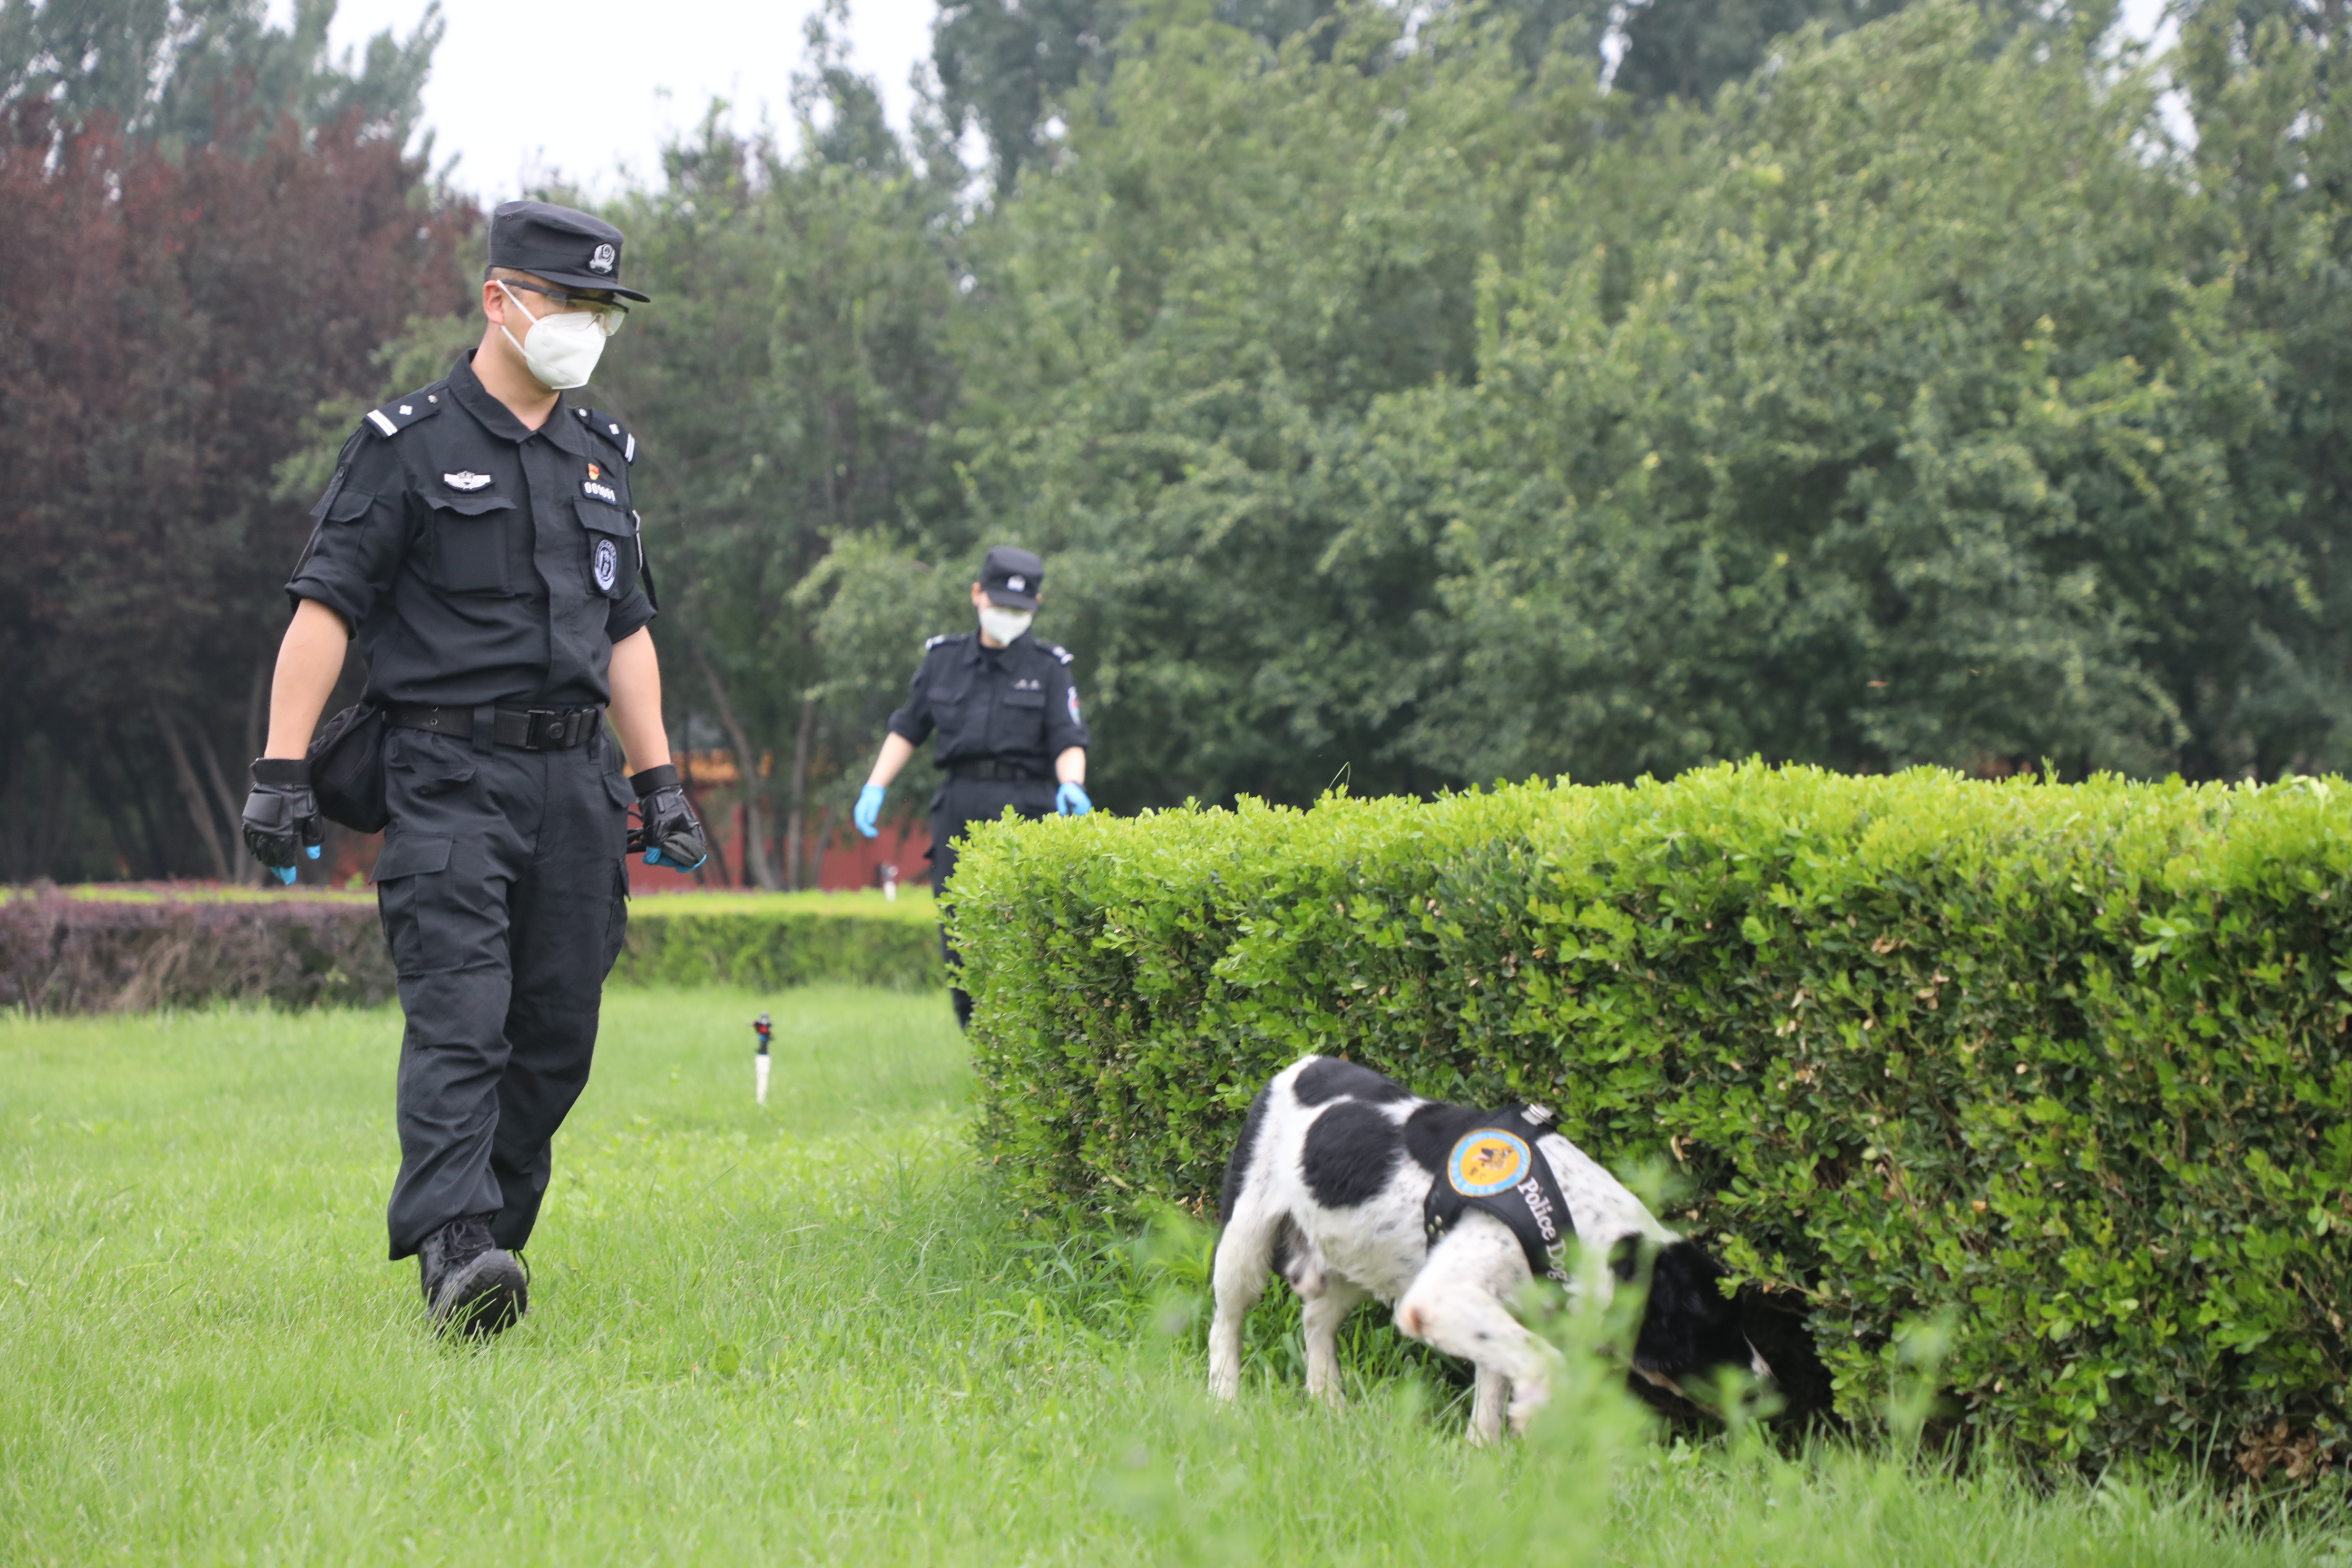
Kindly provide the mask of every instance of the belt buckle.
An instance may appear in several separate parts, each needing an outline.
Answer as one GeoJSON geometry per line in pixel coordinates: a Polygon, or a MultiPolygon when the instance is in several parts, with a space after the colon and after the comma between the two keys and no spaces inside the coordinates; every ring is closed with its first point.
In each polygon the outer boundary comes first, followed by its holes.
{"type": "Polygon", "coordinates": [[[529,752],[546,750],[551,740],[560,748],[562,743],[564,716],[561,710],[533,709],[526,711],[527,723],[523,749],[529,752]]]}

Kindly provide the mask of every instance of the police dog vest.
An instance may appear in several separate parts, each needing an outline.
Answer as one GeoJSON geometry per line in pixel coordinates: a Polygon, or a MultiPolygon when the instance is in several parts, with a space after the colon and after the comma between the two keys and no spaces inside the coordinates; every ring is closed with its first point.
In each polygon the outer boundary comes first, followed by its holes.
{"type": "Polygon", "coordinates": [[[1424,1236],[1432,1247],[1471,1209],[1482,1210],[1507,1225],[1520,1242],[1533,1274],[1568,1284],[1568,1213],[1553,1169],[1536,1148],[1537,1140],[1550,1131],[1551,1112],[1540,1107],[1514,1106],[1494,1112],[1454,1142],[1424,1201],[1424,1236]]]}

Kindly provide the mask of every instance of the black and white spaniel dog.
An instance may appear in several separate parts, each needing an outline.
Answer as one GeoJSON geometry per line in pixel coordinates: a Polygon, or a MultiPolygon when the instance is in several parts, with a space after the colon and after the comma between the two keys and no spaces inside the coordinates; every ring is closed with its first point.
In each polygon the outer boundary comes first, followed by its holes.
{"type": "MultiPolygon", "coordinates": [[[[1211,1390],[1224,1399],[1239,1392],[1243,1323],[1274,1270],[1303,1299],[1308,1393],[1337,1405],[1341,1397],[1334,1342],[1343,1319],[1367,1299],[1395,1304],[1395,1323],[1405,1335],[1476,1363],[1471,1441],[1496,1439],[1506,1417],[1517,1434],[1549,1397],[1549,1348],[1506,1308],[1544,1258],[1537,1238],[1554,1236],[1549,1206],[1564,1205],[1579,1247],[1601,1249],[1612,1263],[1599,1288],[1634,1277],[1637,1253],[1650,1258],[1651,1284],[1632,1360],[1637,1375],[1680,1394],[1684,1380],[1729,1365],[1769,1382],[1769,1369],[1747,1339],[1740,1306],[1718,1289],[1723,1266],[1664,1226],[1633,1194],[1560,1134],[1546,1131],[1549,1113],[1534,1107],[1506,1114],[1422,1100],[1377,1072],[1342,1059],[1309,1055],[1283,1070],[1255,1098],[1224,1180],[1214,1270],[1215,1313],[1210,1339],[1211,1390]],[[1531,1168],[1538,1156],[1549,1167],[1550,1183],[1531,1168]]],[[[1543,1271],[1565,1279],[1565,1236],[1560,1236],[1543,1271]]]]}

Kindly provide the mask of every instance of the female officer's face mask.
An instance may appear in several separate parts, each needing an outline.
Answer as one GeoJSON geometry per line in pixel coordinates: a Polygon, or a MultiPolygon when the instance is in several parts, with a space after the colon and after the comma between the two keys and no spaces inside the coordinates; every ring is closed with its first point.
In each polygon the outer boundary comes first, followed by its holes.
{"type": "Polygon", "coordinates": [[[998,606],[992,604],[982,606],[978,612],[981,626],[984,633],[997,643],[1008,646],[1026,632],[1034,620],[1034,613],[998,606]]]}
{"type": "MultiPolygon", "coordinates": [[[[522,355],[530,374],[550,390],[568,390],[587,384],[608,335],[593,312],[580,311],[551,314],[533,319],[521,341],[501,324],[501,329],[522,355]]],[[[509,300],[529,318],[531,314],[502,279],[499,283],[509,300]]]]}

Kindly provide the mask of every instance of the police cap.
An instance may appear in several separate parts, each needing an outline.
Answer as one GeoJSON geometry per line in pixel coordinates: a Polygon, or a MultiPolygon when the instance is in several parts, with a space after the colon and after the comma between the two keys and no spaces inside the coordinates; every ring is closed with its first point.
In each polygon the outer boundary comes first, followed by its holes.
{"type": "Polygon", "coordinates": [[[983,591],[992,603],[1003,607],[1035,611],[1044,579],[1044,567],[1040,556],[1017,547],[1000,545],[986,552],[980,581],[983,591]]]}
{"type": "Polygon", "coordinates": [[[517,200],[499,205],[493,213],[489,247],[489,266],[529,272],[553,284],[586,290],[608,290],[625,299],[647,302],[649,296],[620,283],[620,268],[624,237],[619,229],[585,212],[534,200],[517,200]]]}

